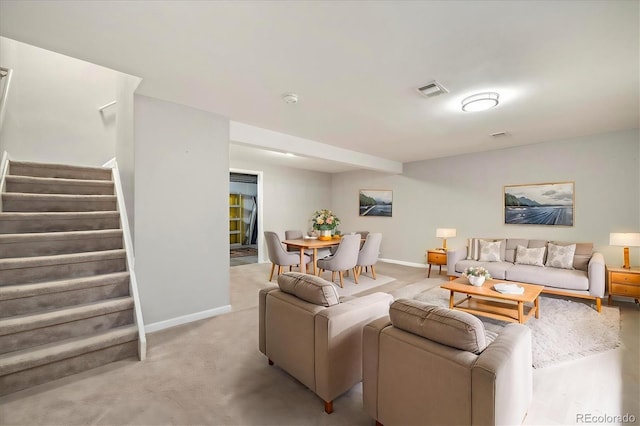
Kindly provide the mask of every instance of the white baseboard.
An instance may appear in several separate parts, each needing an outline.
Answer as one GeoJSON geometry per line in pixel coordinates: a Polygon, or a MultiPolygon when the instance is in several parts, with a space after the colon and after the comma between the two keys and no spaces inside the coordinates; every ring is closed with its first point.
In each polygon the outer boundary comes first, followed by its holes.
{"type": "Polygon", "coordinates": [[[379,258],[379,261],[388,263],[397,264],[405,266],[415,267],[425,269],[429,266],[427,265],[422,263],[418,263],[403,261],[391,259],[379,258]]]}
{"type": "Polygon", "coordinates": [[[145,332],[150,333],[162,330],[184,324],[216,316],[227,313],[231,311],[231,304],[219,307],[178,317],[145,325],[145,332]]]}

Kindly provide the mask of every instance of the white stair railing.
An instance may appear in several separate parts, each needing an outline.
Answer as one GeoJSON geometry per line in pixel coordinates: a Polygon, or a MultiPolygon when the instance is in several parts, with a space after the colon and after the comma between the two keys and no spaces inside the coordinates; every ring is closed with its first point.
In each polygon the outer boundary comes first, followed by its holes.
{"type": "Polygon", "coordinates": [[[116,159],[114,158],[103,165],[103,167],[112,169],[112,174],[117,198],[118,208],[120,215],[121,229],[123,230],[124,244],[126,252],[127,264],[127,268],[130,275],[130,293],[134,300],[135,318],[134,316],[135,323],[138,329],[139,337],[138,352],[140,361],[146,359],[146,338],[144,325],[137,283],[134,266],[135,266],[135,259],[133,253],[133,245],[128,220],[120,176],[116,159]]]}
{"type": "Polygon", "coordinates": [[[2,129],[4,118],[8,93],[11,81],[12,71],[11,69],[0,67],[0,129],[2,129]]]}

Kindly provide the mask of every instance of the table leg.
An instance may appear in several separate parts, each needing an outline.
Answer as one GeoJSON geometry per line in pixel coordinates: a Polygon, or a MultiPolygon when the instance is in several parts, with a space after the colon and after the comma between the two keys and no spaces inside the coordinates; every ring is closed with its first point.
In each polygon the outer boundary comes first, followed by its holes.
{"type": "Polygon", "coordinates": [[[523,308],[524,304],[522,301],[519,301],[518,304],[518,320],[520,324],[524,324],[524,312],[523,308]]]}
{"type": "Polygon", "coordinates": [[[306,273],[306,265],[304,261],[304,255],[305,257],[304,249],[302,246],[300,249],[300,272],[304,274],[306,273]]]}
{"type": "Polygon", "coordinates": [[[428,278],[430,278],[431,266],[433,265],[429,264],[428,269],[428,278]]]}
{"type": "Polygon", "coordinates": [[[452,290],[450,290],[449,307],[451,309],[453,309],[454,305],[454,291],[452,290]]]}
{"type": "Polygon", "coordinates": [[[439,265],[439,277],[441,275],[442,269],[442,265],[439,265]]]}
{"type": "Polygon", "coordinates": [[[535,301],[534,299],[535,313],[535,318],[538,319],[539,319],[540,315],[540,310],[539,297],[536,297],[535,301]]]}
{"type": "Polygon", "coordinates": [[[313,251],[313,260],[312,258],[313,264],[313,275],[317,275],[317,248],[314,248],[313,251]]]}

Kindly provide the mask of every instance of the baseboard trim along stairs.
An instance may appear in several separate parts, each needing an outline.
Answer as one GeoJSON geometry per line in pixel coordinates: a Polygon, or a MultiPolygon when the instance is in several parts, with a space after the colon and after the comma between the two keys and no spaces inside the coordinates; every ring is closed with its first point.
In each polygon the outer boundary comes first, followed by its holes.
{"type": "Polygon", "coordinates": [[[84,167],[4,160],[0,185],[0,396],[8,394],[112,362],[128,358],[145,359],[146,342],[135,282],[130,240],[117,168],[114,159],[111,168],[84,167]]]}

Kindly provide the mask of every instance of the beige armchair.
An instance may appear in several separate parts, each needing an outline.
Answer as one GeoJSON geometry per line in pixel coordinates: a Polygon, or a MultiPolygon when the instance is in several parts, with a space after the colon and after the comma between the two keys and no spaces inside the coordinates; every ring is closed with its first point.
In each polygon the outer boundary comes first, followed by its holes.
{"type": "Polygon", "coordinates": [[[365,324],[388,314],[389,306],[393,300],[391,295],[384,293],[375,293],[363,297],[340,301],[335,286],[320,277],[292,272],[288,272],[278,277],[278,287],[272,286],[259,291],[259,350],[268,357],[270,366],[274,364],[287,372],[323,399],[326,413],[331,413],[333,409],[333,400],[362,380],[362,330],[365,324]]]}
{"type": "Polygon", "coordinates": [[[522,423],[532,398],[532,369],[531,332],[525,325],[509,324],[498,334],[485,332],[484,325],[479,319],[468,313],[429,305],[413,300],[399,299],[391,305],[389,317],[376,320],[365,327],[363,333],[363,389],[364,409],[379,424],[390,425],[514,425],[522,423]]]}

